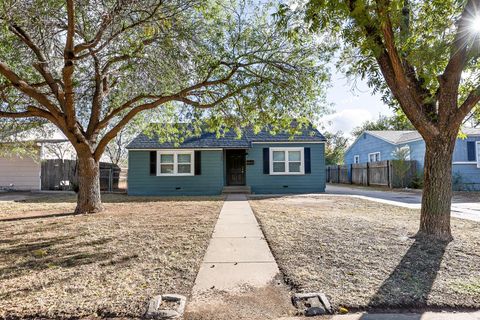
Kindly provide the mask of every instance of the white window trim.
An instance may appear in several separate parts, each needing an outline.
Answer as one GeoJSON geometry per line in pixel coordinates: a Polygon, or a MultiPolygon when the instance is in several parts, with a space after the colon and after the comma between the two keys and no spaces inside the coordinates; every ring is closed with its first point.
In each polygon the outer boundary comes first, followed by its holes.
{"type": "Polygon", "coordinates": [[[194,150],[158,150],[157,153],[157,176],[194,176],[195,172],[194,171],[194,164],[195,160],[194,155],[194,150]],[[160,160],[162,154],[166,154],[171,155],[173,154],[174,162],[173,164],[174,168],[174,173],[161,173],[160,160]],[[178,155],[181,154],[188,154],[191,156],[190,169],[190,173],[178,173],[178,155]]]}
{"type": "Polygon", "coordinates": [[[369,153],[368,156],[368,162],[371,163],[372,163],[370,160],[370,156],[373,155],[379,154],[378,155],[378,161],[375,162],[380,162],[381,160],[381,153],[379,152],[371,152],[373,153],[369,153]]]}
{"type": "Polygon", "coordinates": [[[354,155],[353,163],[355,164],[359,164],[360,162],[360,155],[354,155]],[[358,158],[358,162],[357,160],[358,158]]]}
{"type": "Polygon", "coordinates": [[[476,158],[477,168],[480,168],[480,141],[476,141],[476,158]]]}
{"type": "MultiPolygon", "coordinates": [[[[275,148],[269,148],[269,157],[270,175],[303,175],[305,174],[304,157],[304,148],[302,147],[277,147],[275,148]],[[275,151],[281,151],[285,152],[285,168],[286,172],[274,172],[273,169],[273,152],[275,151]],[[299,151],[300,153],[300,172],[289,172],[288,159],[288,151],[299,151]]],[[[291,161],[294,162],[299,162],[297,161],[291,161]]]]}

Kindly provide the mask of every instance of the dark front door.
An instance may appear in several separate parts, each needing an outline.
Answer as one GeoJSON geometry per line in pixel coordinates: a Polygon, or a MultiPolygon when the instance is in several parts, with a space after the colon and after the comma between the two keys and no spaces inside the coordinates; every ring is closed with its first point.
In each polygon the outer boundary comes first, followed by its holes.
{"type": "Polygon", "coordinates": [[[245,185],[245,150],[226,150],[226,165],[227,181],[227,185],[236,186],[245,185]]]}

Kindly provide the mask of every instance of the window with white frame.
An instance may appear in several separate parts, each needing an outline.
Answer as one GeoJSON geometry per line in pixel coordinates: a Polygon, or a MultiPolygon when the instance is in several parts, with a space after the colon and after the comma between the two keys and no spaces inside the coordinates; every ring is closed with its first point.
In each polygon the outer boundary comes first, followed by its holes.
{"type": "Polygon", "coordinates": [[[354,159],[353,163],[356,164],[360,163],[360,156],[358,155],[354,155],[354,159]]]}
{"type": "Polygon", "coordinates": [[[368,156],[368,162],[377,162],[381,161],[380,152],[375,152],[373,153],[369,153],[368,156]]]}
{"type": "Polygon", "coordinates": [[[289,174],[304,174],[304,148],[284,147],[286,148],[270,148],[270,174],[274,175],[289,174]]]}
{"type": "Polygon", "coordinates": [[[476,144],[476,156],[477,164],[477,168],[480,168],[480,141],[477,141],[476,144]]]}
{"type": "Polygon", "coordinates": [[[178,150],[171,151],[167,150],[163,151],[157,151],[157,176],[171,176],[175,175],[182,176],[187,176],[194,175],[194,151],[186,150],[178,150]]]}

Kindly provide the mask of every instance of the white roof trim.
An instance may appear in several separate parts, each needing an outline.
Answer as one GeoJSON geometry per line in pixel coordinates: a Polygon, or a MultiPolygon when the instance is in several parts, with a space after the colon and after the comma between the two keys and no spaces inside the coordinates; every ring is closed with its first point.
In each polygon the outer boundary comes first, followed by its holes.
{"type": "Polygon", "coordinates": [[[345,150],[344,154],[348,153],[349,151],[353,146],[365,133],[365,131],[363,132],[356,138],[352,144],[350,144],[350,146],[345,150]]]}

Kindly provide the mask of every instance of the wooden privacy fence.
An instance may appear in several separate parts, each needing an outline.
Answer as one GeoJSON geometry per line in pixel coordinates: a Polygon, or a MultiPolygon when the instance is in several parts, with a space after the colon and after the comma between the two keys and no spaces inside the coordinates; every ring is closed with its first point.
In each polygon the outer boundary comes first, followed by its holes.
{"type": "Polygon", "coordinates": [[[348,166],[343,165],[340,165],[336,166],[327,166],[327,182],[336,183],[350,183],[350,180],[348,166]]]}
{"type": "Polygon", "coordinates": [[[326,181],[330,183],[338,183],[362,185],[368,186],[372,185],[381,186],[386,186],[391,188],[398,187],[406,187],[410,185],[417,174],[417,168],[416,161],[394,160],[388,160],[370,163],[363,163],[347,165],[343,165],[327,166],[326,173],[326,181]]]}
{"type": "MultiPolygon", "coordinates": [[[[77,170],[76,160],[48,159],[50,160],[43,160],[41,164],[41,190],[75,190],[78,185],[77,170]]],[[[100,165],[100,187],[102,191],[114,191],[119,189],[119,178],[121,170],[117,165],[111,163],[101,162],[100,165]]]]}

